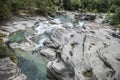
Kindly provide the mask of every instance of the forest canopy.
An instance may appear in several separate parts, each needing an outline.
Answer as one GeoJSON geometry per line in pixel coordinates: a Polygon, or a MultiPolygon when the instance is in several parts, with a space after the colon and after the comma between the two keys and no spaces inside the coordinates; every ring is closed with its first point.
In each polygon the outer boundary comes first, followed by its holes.
{"type": "Polygon", "coordinates": [[[94,11],[104,13],[109,11],[110,12],[114,13],[116,9],[116,8],[120,7],[120,0],[0,0],[0,19],[7,19],[11,17],[11,15],[17,14],[19,10],[26,10],[33,11],[33,13],[37,13],[41,15],[50,15],[54,10],[59,9],[72,10],[76,10],[87,11],[92,12],[94,11]]]}

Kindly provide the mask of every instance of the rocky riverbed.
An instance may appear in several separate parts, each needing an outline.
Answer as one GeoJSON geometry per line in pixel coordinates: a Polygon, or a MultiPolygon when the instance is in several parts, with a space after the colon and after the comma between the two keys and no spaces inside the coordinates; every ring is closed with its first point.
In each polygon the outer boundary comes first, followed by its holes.
{"type": "Polygon", "coordinates": [[[5,25],[1,26],[1,30],[0,33],[1,33],[7,36],[3,37],[4,41],[8,41],[10,42],[10,46],[14,49],[16,57],[18,58],[18,65],[22,72],[26,75],[27,79],[28,80],[48,80],[48,78],[51,80],[119,80],[120,78],[120,50],[119,52],[120,46],[120,37],[116,32],[112,30],[111,26],[102,23],[105,19],[105,14],[96,15],[94,14],[84,14],[82,17],[79,13],[73,12],[57,12],[61,14],[65,14],[53,17],[34,17],[20,18],[16,17],[5,25]]]}
{"type": "Polygon", "coordinates": [[[85,29],[81,27],[82,28],[78,28],[63,30],[61,29],[53,31],[51,36],[49,40],[45,42],[45,48],[39,52],[43,55],[48,59],[50,60],[47,66],[48,68],[48,74],[51,79],[52,80],[94,80],[115,80],[113,79],[119,80],[120,78],[120,50],[119,52],[120,44],[120,37],[115,34],[115,32],[110,29],[106,28],[106,29],[101,26],[98,27],[100,28],[96,28],[95,26],[84,25],[85,29]]]}
{"type": "Polygon", "coordinates": [[[13,63],[9,57],[1,59],[0,60],[0,80],[26,80],[26,76],[23,74],[22,74],[20,70],[15,63],[13,63]]]}

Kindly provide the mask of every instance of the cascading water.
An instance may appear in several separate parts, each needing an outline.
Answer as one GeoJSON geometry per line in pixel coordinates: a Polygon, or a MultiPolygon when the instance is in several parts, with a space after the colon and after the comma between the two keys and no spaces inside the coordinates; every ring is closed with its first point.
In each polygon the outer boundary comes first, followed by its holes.
{"type": "MultiPolygon", "coordinates": [[[[18,60],[18,65],[22,72],[27,76],[27,80],[48,80],[47,77],[47,59],[46,59],[42,56],[40,55],[39,50],[44,46],[43,43],[45,40],[49,39],[49,36],[52,30],[59,29],[66,29],[63,26],[64,23],[71,22],[71,24],[74,19],[72,16],[72,18],[68,16],[56,16],[54,20],[61,22],[59,23],[54,23],[56,24],[50,23],[50,21],[49,20],[41,21],[36,22],[33,27],[30,29],[28,29],[24,30],[26,31],[27,35],[24,35],[28,38],[30,38],[28,39],[33,42],[31,43],[35,46],[34,47],[30,49],[32,51],[28,51],[30,50],[26,51],[28,50],[24,51],[17,48],[13,50],[15,50],[15,55],[17,56],[18,60]],[[31,30],[31,29],[32,29],[32,33],[31,30]]],[[[15,35],[17,36],[10,36],[12,37],[16,37],[14,38],[13,39],[20,37],[25,37],[23,36],[15,35]]],[[[24,42],[23,40],[22,42],[24,42]]]]}

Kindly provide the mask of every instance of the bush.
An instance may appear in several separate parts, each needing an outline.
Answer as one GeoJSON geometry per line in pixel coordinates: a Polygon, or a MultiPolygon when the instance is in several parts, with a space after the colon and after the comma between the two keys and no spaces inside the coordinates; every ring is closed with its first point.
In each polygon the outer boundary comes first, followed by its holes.
{"type": "Polygon", "coordinates": [[[80,8],[81,4],[80,0],[72,0],[72,9],[77,10],[80,8]]]}
{"type": "Polygon", "coordinates": [[[80,0],[63,0],[63,5],[65,10],[78,10],[80,8],[81,4],[80,0]]]}
{"type": "Polygon", "coordinates": [[[114,15],[111,16],[111,24],[114,25],[120,24],[120,7],[116,9],[114,15]]]}
{"type": "Polygon", "coordinates": [[[1,0],[0,1],[0,17],[1,21],[3,19],[8,19],[10,17],[11,13],[11,9],[9,3],[7,2],[8,0],[5,1],[1,0]]]}
{"type": "Polygon", "coordinates": [[[116,29],[120,30],[120,24],[116,25],[115,28],[118,28],[116,29]]]}
{"type": "Polygon", "coordinates": [[[65,10],[71,10],[72,6],[71,0],[63,0],[63,5],[65,10]]]}
{"type": "Polygon", "coordinates": [[[50,15],[52,14],[55,8],[55,6],[51,1],[47,0],[37,0],[36,2],[36,6],[38,9],[37,13],[38,13],[45,16],[50,15]]]}

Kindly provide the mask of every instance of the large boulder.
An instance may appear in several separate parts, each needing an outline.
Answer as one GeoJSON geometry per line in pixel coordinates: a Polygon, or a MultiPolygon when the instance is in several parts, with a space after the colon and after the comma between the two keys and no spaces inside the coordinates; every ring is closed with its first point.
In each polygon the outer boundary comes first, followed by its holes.
{"type": "Polygon", "coordinates": [[[0,60],[0,80],[26,80],[26,76],[23,74],[22,74],[20,70],[14,62],[12,62],[10,58],[3,58],[1,59],[0,60]]]}
{"type": "MultiPolygon", "coordinates": [[[[53,31],[50,37],[50,40],[47,41],[45,45],[46,45],[45,48],[49,49],[48,53],[52,54],[50,50],[50,49],[55,51],[53,53],[55,57],[55,59],[51,61],[49,61],[47,68],[48,66],[48,76],[50,79],[51,80],[120,80],[120,41],[120,37],[119,36],[115,34],[115,32],[110,29],[101,26],[98,28],[91,28],[91,27],[87,25],[83,27],[90,27],[88,28],[83,28],[82,30],[82,27],[74,29],[65,30],[57,30],[53,31]]],[[[41,51],[43,52],[42,54],[46,53],[46,51],[41,51]]]]}

